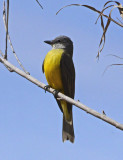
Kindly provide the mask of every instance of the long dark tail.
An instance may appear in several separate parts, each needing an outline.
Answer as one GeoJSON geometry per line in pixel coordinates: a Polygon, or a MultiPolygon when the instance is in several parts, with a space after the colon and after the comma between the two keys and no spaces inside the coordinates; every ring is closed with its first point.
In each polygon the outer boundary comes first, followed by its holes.
{"type": "Polygon", "coordinates": [[[66,121],[64,115],[63,116],[63,124],[62,137],[63,142],[67,140],[70,140],[73,144],[74,142],[74,137],[75,139],[74,132],[73,123],[73,119],[72,117],[72,122],[70,122],[66,121]]]}

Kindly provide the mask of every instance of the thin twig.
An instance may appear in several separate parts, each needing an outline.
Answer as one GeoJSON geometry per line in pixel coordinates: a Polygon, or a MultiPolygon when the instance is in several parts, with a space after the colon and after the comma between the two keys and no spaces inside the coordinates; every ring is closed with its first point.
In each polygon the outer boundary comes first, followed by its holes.
{"type": "MultiPolygon", "coordinates": [[[[8,38],[8,26],[9,12],[9,0],[7,0],[7,20],[5,21],[6,27],[6,42],[5,55],[5,59],[7,59],[7,41],[8,43],[7,39],[8,40],[7,36],[8,38]]],[[[5,1],[4,3],[4,7],[5,7],[5,1]]],[[[4,9],[5,9],[6,8],[4,8],[4,9]]],[[[6,20],[6,17],[5,18],[6,20]]]]}
{"type": "Polygon", "coordinates": [[[4,55],[0,49],[0,53],[3,58],[4,58],[4,55]]]}
{"type": "MultiPolygon", "coordinates": [[[[103,28],[103,33],[100,41],[98,53],[97,58],[99,58],[99,56],[104,47],[105,43],[105,38],[107,30],[111,22],[111,20],[109,19],[108,19],[105,27],[104,28],[104,24],[102,28],[103,28]],[[104,38],[104,42],[102,48],[100,50],[100,47],[102,43],[102,42],[104,38]]],[[[113,9],[112,9],[109,14],[109,18],[112,18],[111,17],[111,13],[113,9]]],[[[102,14],[101,16],[101,23],[103,23],[102,14]]]]}
{"type": "Polygon", "coordinates": [[[41,4],[40,4],[38,0],[36,0],[36,1],[43,10],[43,8],[41,4]]]}
{"type": "Polygon", "coordinates": [[[88,5],[76,4],[69,4],[71,5],[67,5],[61,8],[56,14],[56,15],[62,10],[67,7],[74,6],[82,6],[90,9],[98,13],[112,21],[118,25],[122,27],[123,27],[123,25],[119,23],[113,19],[102,13],[98,10],[93,7],[88,5]]]}
{"type": "MultiPolygon", "coordinates": [[[[112,125],[121,130],[123,130],[123,124],[121,124],[115,121],[103,114],[99,113],[96,111],[84,105],[78,101],[75,100],[59,92],[58,94],[58,98],[60,98],[68,102],[69,103],[70,103],[83,110],[87,113],[88,113],[112,125]]],[[[28,75],[24,72],[13,65],[6,60],[0,57],[0,62],[4,64],[8,67],[12,69],[13,71],[14,72],[15,72],[21,76],[25,78],[39,87],[45,90],[45,86],[46,86],[45,84],[39,81],[33,77],[29,75],[28,75]]],[[[52,88],[49,88],[47,89],[48,91],[49,92],[53,94],[54,93],[54,89],[52,88]]]]}
{"type": "Polygon", "coordinates": [[[123,23],[118,17],[117,19],[122,25],[123,23]]]}
{"type": "Polygon", "coordinates": [[[109,54],[105,56],[111,56],[121,59],[123,59],[122,57],[112,54],[109,54]]]}
{"type": "Polygon", "coordinates": [[[123,65],[123,64],[110,64],[112,65],[108,65],[105,69],[102,75],[104,75],[109,68],[113,66],[119,66],[123,65]]]}
{"type": "MultiPolygon", "coordinates": [[[[16,52],[15,51],[10,38],[9,34],[8,32],[7,36],[10,46],[15,57],[20,66],[26,74],[30,74],[30,73],[26,71],[22,64],[17,56],[16,52]]],[[[6,19],[6,14],[5,7],[5,3],[4,1],[3,14],[3,19],[6,32],[7,32],[7,28],[6,19]]]]}
{"type": "Polygon", "coordinates": [[[112,5],[108,6],[104,8],[103,9],[99,15],[95,23],[96,25],[97,23],[97,22],[101,16],[104,11],[109,8],[114,6],[115,5],[112,5]]]}
{"type": "MultiPolygon", "coordinates": [[[[4,26],[6,26],[6,11],[5,6],[5,2],[4,0],[3,7],[3,16],[4,26]]],[[[7,34],[8,36],[7,31],[7,26],[6,28],[6,37],[5,42],[6,44],[5,49],[5,53],[4,58],[8,59],[7,58],[7,52],[6,54],[7,50],[7,34]]]]}
{"type": "Polygon", "coordinates": [[[96,24],[99,18],[101,19],[101,26],[103,30],[103,32],[100,42],[97,56],[96,56],[99,60],[99,56],[103,49],[105,44],[105,38],[106,40],[105,36],[106,38],[106,33],[111,22],[112,21],[118,25],[122,27],[123,27],[123,23],[119,23],[113,19],[111,18],[111,14],[114,9],[114,8],[118,8],[119,11],[122,18],[123,18],[123,9],[122,5],[118,2],[117,1],[113,1],[114,2],[118,5],[117,6],[113,5],[108,6],[106,7],[107,4],[111,2],[113,2],[111,1],[109,1],[105,3],[102,11],[100,11],[91,6],[88,5],[74,4],[67,5],[61,8],[56,14],[56,15],[63,9],[67,7],[74,6],[82,6],[92,10],[95,12],[99,13],[99,15],[96,21],[96,24]],[[109,15],[110,16],[108,16],[103,13],[106,9],[111,8],[109,7],[113,7],[110,12],[109,15]],[[105,26],[104,27],[103,16],[107,18],[107,22],[105,26]],[[102,48],[101,46],[102,44],[102,48]]]}
{"type": "MultiPolygon", "coordinates": [[[[123,8],[122,4],[117,1],[108,1],[104,4],[104,8],[108,3],[112,3],[113,2],[117,4],[118,6],[117,7],[120,13],[122,20],[123,18],[123,8]]],[[[114,4],[114,6],[115,6],[115,5],[114,4]]]]}

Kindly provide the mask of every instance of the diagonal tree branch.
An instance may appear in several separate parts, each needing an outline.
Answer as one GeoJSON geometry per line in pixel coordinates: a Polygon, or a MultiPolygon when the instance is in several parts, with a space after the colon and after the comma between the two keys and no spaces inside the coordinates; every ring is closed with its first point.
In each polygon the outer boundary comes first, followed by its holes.
{"type": "MultiPolygon", "coordinates": [[[[59,92],[58,95],[58,100],[62,100],[60,99],[67,101],[67,102],[72,104],[88,113],[108,123],[112,125],[121,130],[123,130],[123,124],[121,124],[112,119],[108,117],[104,114],[104,110],[102,114],[84,105],[78,101],[74,100],[71,98],[59,92]]],[[[11,69],[11,72],[14,72],[25,78],[39,87],[45,90],[45,86],[46,86],[45,84],[39,81],[30,75],[27,74],[18,68],[13,65],[5,59],[1,57],[0,58],[0,62],[4,64],[7,68],[11,69]]],[[[54,93],[54,89],[52,88],[48,88],[48,92],[52,93],[53,95],[54,93]]]]}

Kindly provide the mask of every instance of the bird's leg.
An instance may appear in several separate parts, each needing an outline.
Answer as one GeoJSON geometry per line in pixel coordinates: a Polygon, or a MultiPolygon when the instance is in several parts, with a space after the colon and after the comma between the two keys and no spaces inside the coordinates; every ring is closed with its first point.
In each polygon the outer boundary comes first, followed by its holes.
{"type": "Polygon", "coordinates": [[[58,98],[58,93],[61,91],[57,90],[54,90],[53,93],[54,97],[57,98],[58,98]]]}
{"type": "Polygon", "coordinates": [[[45,94],[48,89],[49,87],[50,89],[50,85],[46,85],[44,88],[45,90],[45,94]]]}

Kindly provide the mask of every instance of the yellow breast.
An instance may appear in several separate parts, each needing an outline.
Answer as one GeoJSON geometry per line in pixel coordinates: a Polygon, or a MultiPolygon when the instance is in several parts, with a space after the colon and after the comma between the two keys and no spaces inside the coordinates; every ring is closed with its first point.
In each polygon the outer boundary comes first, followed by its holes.
{"type": "Polygon", "coordinates": [[[47,81],[49,85],[53,88],[57,90],[63,90],[63,88],[61,76],[60,63],[61,57],[64,51],[63,49],[53,49],[49,52],[48,52],[45,58],[44,63],[44,70],[47,81]]]}

